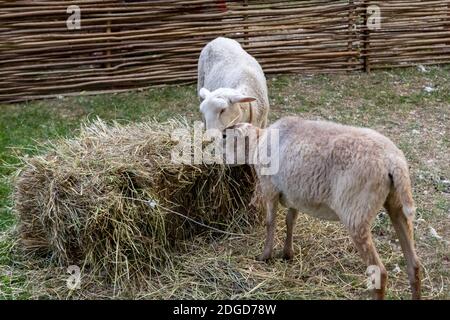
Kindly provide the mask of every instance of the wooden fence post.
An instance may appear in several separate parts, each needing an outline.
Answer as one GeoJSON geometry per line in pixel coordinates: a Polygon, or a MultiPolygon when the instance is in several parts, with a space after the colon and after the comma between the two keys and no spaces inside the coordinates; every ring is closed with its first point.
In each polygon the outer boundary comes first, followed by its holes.
{"type": "MultiPolygon", "coordinates": [[[[244,20],[245,24],[243,29],[247,31],[244,31],[244,47],[247,48],[249,44],[248,31],[248,24],[247,26],[248,19],[248,15],[246,14],[244,14],[244,20]]],[[[243,5],[245,9],[246,8],[248,7],[248,0],[244,0],[244,1],[243,5]]]]}
{"type": "MultiPolygon", "coordinates": [[[[355,10],[354,4],[354,0],[349,0],[348,22],[348,43],[347,48],[348,52],[353,52],[353,27],[355,22],[354,17],[354,8],[355,10]]],[[[348,67],[347,65],[348,72],[352,72],[352,63],[354,59],[353,55],[349,55],[348,60],[348,67]]]]}
{"type": "Polygon", "coordinates": [[[372,72],[371,71],[370,60],[370,31],[368,27],[368,0],[364,0],[363,3],[363,15],[364,19],[363,26],[363,38],[362,36],[363,42],[363,51],[364,71],[368,73],[372,72]]]}
{"type": "MultiPolygon", "coordinates": [[[[107,26],[106,33],[107,31],[108,37],[111,33],[111,20],[108,20],[107,22],[107,26]]],[[[107,60],[110,59],[111,54],[111,50],[107,50],[106,53],[106,58],[107,60]]],[[[106,63],[106,68],[111,68],[111,63],[109,62],[106,63]]],[[[110,43],[108,40],[107,45],[111,44],[110,43]]],[[[110,14],[110,13],[111,12],[107,13],[110,14]]]]}
{"type": "MultiPolygon", "coordinates": [[[[447,24],[448,22],[447,28],[449,32],[450,30],[450,1],[448,1],[447,4],[447,24]]],[[[450,42],[449,42],[446,44],[450,46],[450,42]]]]}

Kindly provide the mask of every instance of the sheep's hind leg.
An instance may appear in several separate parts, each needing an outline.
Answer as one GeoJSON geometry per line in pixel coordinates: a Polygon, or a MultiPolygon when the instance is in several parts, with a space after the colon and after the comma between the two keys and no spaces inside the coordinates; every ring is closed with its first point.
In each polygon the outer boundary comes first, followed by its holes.
{"type": "Polygon", "coordinates": [[[292,208],[289,208],[286,217],[286,239],[283,251],[283,259],[287,260],[291,260],[292,259],[294,255],[293,244],[293,229],[295,225],[296,220],[298,216],[298,211],[292,208]]]}
{"type": "Polygon", "coordinates": [[[420,267],[420,263],[415,250],[414,241],[412,219],[405,216],[400,205],[395,205],[395,201],[389,199],[385,206],[395,229],[401,245],[403,253],[407,262],[407,270],[412,292],[412,299],[421,299],[421,288],[420,267]]]}
{"type": "Polygon", "coordinates": [[[264,248],[263,252],[257,259],[261,261],[265,261],[271,259],[272,257],[276,227],[276,215],[278,204],[278,198],[273,198],[273,199],[266,201],[266,209],[267,213],[266,220],[266,239],[264,248]]]}
{"type": "Polygon", "coordinates": [[[379,300],[384,299],[387,280],[387,273],[385,267],[380,259],[373,242],[369,224],[362,226],[355,226],[349,230],[353,241],[360,255],[367,266],[369,287],[372,290],[373,298],[379,300]]]}

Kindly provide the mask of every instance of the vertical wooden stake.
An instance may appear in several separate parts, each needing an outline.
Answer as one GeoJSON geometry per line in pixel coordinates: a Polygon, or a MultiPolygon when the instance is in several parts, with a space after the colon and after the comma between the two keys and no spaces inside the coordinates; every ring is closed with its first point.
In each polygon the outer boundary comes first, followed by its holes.
{"type": "MultiPolygon", "coordinates": [[[[111,34],[111,20],[108,20],[107,23],[107,30],[106,30],[108,35],[111,34]]],[[[107,50],[106,55],[106,57],[109,61],[111,54],[111,50],[107,50]]],[[[106,68],[111,68],[111,63],[109,62],[106,63],[106,68]]],[[[107,44],[111,43],[108,40],[107,44]]],[[[108,16],[110,13],[111,12],[108,12],[108,16]]]]}
{"type": "MultiPolygon", "coordinates": [[[[450,31],[450,1],[448,1],[447,4],[447,24],[448,22],[447,27],[448,31],[450,31]]],[[[446,44],[450,46],[450,42],[449,42],[446,44]]]]}
{"type": "Polygon", "coordinates": [[[364,9],[363,15],[364,19],[363,32],[363,37],[362,37],[364,44],[364,48],[363,52],[364,58],[364,71],[368,73],[372,72],[371,71],[370,62],[370,31],[368,27],[368,11],[367,13],[368,5],[367,0],[363,0],[363,11],[364,9]]]}
{"type": "MultiPolygon", "coordinates": [[[[248,15],[246,14],[244,14],[244,21],[246,24],[244,26],[244,30],[247,30],[247,31],[244,31],[244,47],[247,48],[249,44],[248,31],[248,25],[247,26],[248,19],[248,15]]],[[[248,6],[248,0],[244,0],[244,5],[243,3],[244,8],[247,8],[248,6]]]]}
{"type": "MultiPolygon", "coordinates": [[[[354,8],[355,10],[354,4],[354,0],[349,0],[349,4],[348,19],[348,43],[347,48],[348,52],[352,52],[353,50],[353,27],[355,22],[354,17],[354,8]]],[[[348,69],[347,73],[352,71],[352,64],[354,60],[354,56],[350,55],[348,58],[348,64],[347,69],[348,69]]]]}

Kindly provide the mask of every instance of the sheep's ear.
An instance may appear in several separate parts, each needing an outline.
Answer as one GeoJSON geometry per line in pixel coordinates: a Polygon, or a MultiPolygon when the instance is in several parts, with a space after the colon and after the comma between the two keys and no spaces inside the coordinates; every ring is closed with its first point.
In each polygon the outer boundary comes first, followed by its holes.
{"type": "Polygon", "coordinates": [[[199,92],[199,94],[202,99],[206,99],[206,98],[210,93],[210,91],[209,90],[205,88],[201,88],[199,92]]]}
{"type": "Polygon", "coordinates": [[[229,98],[229,99],[232,104],[239,103],[252,102],[256,100],[256,98],[250,96],[240,95],[234,95],[230,97],[229,98]]]}

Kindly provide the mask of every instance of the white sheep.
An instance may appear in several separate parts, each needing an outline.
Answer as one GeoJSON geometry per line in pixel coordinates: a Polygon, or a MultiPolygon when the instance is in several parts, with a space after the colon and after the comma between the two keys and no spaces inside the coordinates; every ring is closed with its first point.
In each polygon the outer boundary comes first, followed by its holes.
{"type": "Polygon", "coordinates": [[[201,52],[198,64],[198,94],[202,100],[200,108],[207,129],[216,129],[222,131],[228,127],[236,124],[246,122],[262,128],[266,127],[269,108],[268,90],[263,70],[257,61],[245,51],[237,41],[227,38],[219,37],[207,44],[201,52]]]}
{"type": "Polygon", "coordinates": [[[259,180],[259,187],[267,212],[267,236],[263,253],[259,258],[263,260],[271,259],[276,225],[275,219],[278,202],[288,208],[286,219],[287,233],[283,254],[284,258],[289,259],[293,258],[292,236],[294,224],[299,211],[321,219],[341,221],[349,232],[357,249],[367,266],[380,272],[380,286],[374,289],[374,297],[378,299],[384,298],[387,275],[386,269],[379,257],[373,242],[371,232],[371,224],[381,208],[385,207],[394,226],[407,262],[407,268],[413,299],[420,299],[420,264],[416,254],[413,233],[413,221],[415,212],[408,167],[403,153],[386,137],[371,129],[351,127],[323,121],[309,121],[294,117],[287,117],[279,120],[266,129],[258,129],[249,124],[239,124],[233,127],[235,135],[250,137],[250,156],[255,157],[259,154],[267,153],[266,147],[270,149],[271,157],[277,159],[278,172],[270,175],[261,174],[263,166],[253,159],[259,180]],[[279,135],[278,145],[268,144],[269,136],[275,132],[279,135]]]}

